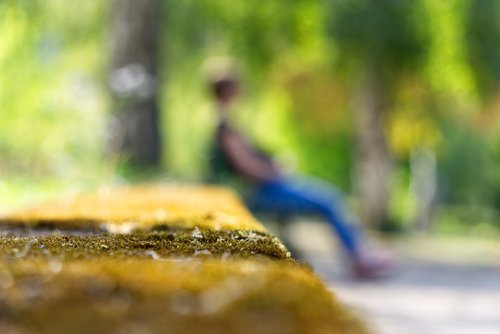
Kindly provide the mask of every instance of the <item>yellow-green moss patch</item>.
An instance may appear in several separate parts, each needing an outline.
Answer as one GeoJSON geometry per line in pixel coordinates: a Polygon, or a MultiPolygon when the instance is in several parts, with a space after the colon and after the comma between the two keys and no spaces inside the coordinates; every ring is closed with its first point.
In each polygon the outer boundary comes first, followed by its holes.
{"type": "Polygon", "coordinates": [[[31,259],[0,263],[0,328],[14,328],[21,333],[37,332],[48,333],[117,333],[121,332],[174,333],[279,333],[364,333],[363,327],[335,301],[321,282],[306,268],[296,264],[266,260],[256,261],[241,260],[229,261],[203,260],[178,261],[128,260],[118,261],[104,259],[93,260],[49,262],[31,259]]]}
{"type": "Polygon", "coordinates": [[[234,334],[260,333],[287,334],[366,333],[364,327],[334,299],[329,291],[307,266],[296,263],[279,240],[269,234],[249,213],[232,192],[220,188],[181,186],[147,186],[136,188],[106,189],[94,194],[86,194],[44,204],[0,218],[0,333],[30,334],[35,333],[131,333],[234,334]]]}
{"type": "Polygon", "coordinates": [[[0,238],[0,258],[7,257],[11,259],[29,257],[81,258],[104,257],[118,258],[129,257],[150,257],[154,258],[192,256],[227,258],[231,256],[243,257],[258,256],[264,256],[275,259],[290,259],[290,254],[277,238],[265,233],[252,231],[217,231],[195,228],[193,229],[171,229],[163,231],[134,233],[130,234],[112,234],[106,233],[77,235],[52,233],[42,234],[32,230],[33,236],[28,236],[17,233],[8,233],[0,238]]]}
{"type": "Polygon", "coordinates": [[[76,228],[100,230],[106,230],[112,232],[147,230],[161,226],[185,228],[202,227],[212,229],[265,231],[264,227],[253,218],[234,193],[223,188],[203,186],[163,186],[146,186],[130,188],[108,188],[102,189],[96,193],[77,195],[60,200],[45,203],[4,216],[0,218],[0,224],[8,225],[35,226],[53,226],[63,229],[72,229],[76,228]]]}

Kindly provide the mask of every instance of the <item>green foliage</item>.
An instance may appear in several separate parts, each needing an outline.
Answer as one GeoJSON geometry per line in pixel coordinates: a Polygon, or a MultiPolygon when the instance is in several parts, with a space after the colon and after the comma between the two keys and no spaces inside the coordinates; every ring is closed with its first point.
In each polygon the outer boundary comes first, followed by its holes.
{"type": "Polygon", "coordinates": [[[296,5],[290,6],[288,1],[279,0],[255,3],[257,2],[214,1],[203,0],[199,1],[167,1],[167,22],[166,31],[171,41],[168,47],[172,62],[177,62],[188,54],[200,57],[204,57],[213,52],[218,53],[228,53],[243,60],[242,62],[252,70],[261,72],[279,55],[292,49],[299,39],[298,23],[300,10],[307,1],[297,1],[296,5]]]}
{"type": "Polygon", "coordinates": [[[439,157],[439,175],[441,194],[446,200],[452,202],[479,205],[477,204],[489,205],[493,204],[493,199],[495,188],[499,186],[494,181],[494,161],[493,152],[490,145],[485,137],[478,133],[468,124],[463,124],[462,122],[449,119],[444,119],[442,127],[447,140],[443,145],[441,153],[439,157]]]}
{"type": "Polygon", "coordinates": [[[473,238],[497,240],[500,235],[500,225],[498,224],[499,214],[498,210],[490,206],[480,205],[443,205],[436,211],[435,218],[438,224],[435,224],[434,231],[439,234],[448,235],[468,236],[473,238]]]}
{"type": "Polygon", "coordinates": [[[0,78],[0,107],[3,111],[0,117],[0,170],[5,173],[11,170],[23,170],[27,173],[47,175],[70,173],[79,169],[79,165],[98,157],[102,144],[100,139],[104,134],[104,100],[98,72],[102,66],[100,21],[103,16],[103,5],[96,2],[79,5],[77,10],[63,1],[9,1],[0,3],[0,33],[3,37],[0,53],[0,66],[3,74],[0,78]]]}
{"type": "Polygon", "coordinates": [[[429,28],[432,32],[430,40],[429,52],[430,56],[424,68],[425,77],[432,89],[432,93],[436,95],[440,103],[447,106],[447,108],[453,108],[451,112],[455,112],[457,107],[460,108],[468,104],[474,103],[475,98],[477,94],[476,89],[476,85],[473,78],[473,69],[467,61],[466,50],[467,42],[465,28],[465,15],[467,11],[467,5],[468,0],[458,0],[442,1],[424,0],[425,10],[428,14],[428,24],[429,28]]]}
{"type": "Polygon", "coordinates": [[[378,74],[392,78],[396,74],[414,67],[425,54],[426,47],[428,40],[427,32],[424,25],[425,17],[421,7],[421,1],[403,0],[385,0],[381,1],[375,0],[329,0],[330,16],[328,29],[337,47],[340,60],[345,66],[352,67],[354,71],[364,70],[367,66],[374,67],[378,74]]]}
{"type": "Polygon", "coordinates": [[[500,83],[500,1],[478,0],[471,0],[467,13],[465,26],[466,32],[468,57],[474,69],[474,75],[482,93],[488,95],[492,94],[499,89],[500,83]]]}

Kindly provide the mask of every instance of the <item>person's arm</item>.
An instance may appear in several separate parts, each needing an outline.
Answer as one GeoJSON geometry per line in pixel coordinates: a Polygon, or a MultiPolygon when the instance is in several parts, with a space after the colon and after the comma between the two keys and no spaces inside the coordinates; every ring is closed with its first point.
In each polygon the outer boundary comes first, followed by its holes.
{"type": "Polygon", "coordinates": [[[282,174],[278,167],[272,162],[272,160],[258,152],[236,132],[229,130],[227,130],[223,132],[222,131],[220,139],[222,148],[226,155],[229,161],[238,172],[252,180],[259,181],[259,182],[276,180],[282,177],[282,174]]]}

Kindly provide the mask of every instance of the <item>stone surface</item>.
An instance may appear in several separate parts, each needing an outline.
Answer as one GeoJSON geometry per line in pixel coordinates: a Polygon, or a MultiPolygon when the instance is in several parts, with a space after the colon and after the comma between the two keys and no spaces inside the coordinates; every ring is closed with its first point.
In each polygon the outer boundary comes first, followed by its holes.
{"type": "Polygon", "coordinates": [[[111,232],[124,233],[140,230],[147,230],[163,226],[172,227],[191,228],[195,226],[204,227],[215,230],[225,229],[240,230],[265,231],[263,226],[255,220],[233,192],[220,187],[179,185],[148,185],[148,186],[113,188],[103,188],[95,193],[80,194],[61,199],[38,204],[20,211],[11,213],[0,218],[4,225],[10,224],[16,226],[45,226],[49,224],[60,229],[88,229],[103,230],[111,232]]]}
{"type": "Polygon", "coordinates": [[[233,193],[220,188],[183,186],[148,186],[136,188],[108,189],[95,194],[87,194],[43,204],[0,218],[0,333],[244,333],[322,334],[327,333],[366,333],[365,327],[356,317],[334,298],[326,286],[307,265],[297,263],[280,241],[268,233],[248,212],[233,193]]]}

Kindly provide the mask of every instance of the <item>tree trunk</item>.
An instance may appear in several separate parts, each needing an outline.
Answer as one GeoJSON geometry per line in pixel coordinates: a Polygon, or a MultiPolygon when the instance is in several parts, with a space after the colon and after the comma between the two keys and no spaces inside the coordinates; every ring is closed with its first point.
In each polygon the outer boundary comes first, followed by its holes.
{"type": "Polygon", "coordinates": [[[358,85],[355,98],[356,128],[357,151],[356,172],[356,183],[360,201],[361,217],[364,224],[370,225],[381,229],[388,221],[389,185],[392,166],[391,156],[386,143],[383,126],[384,111],[389,107],[385,104],[386,98],[383,83],[373,69],[367,69],[358,85]]]}
{"type": "Polygon", "coordinates": [[[437,186],[437,177],[436,154],[430,149],[423,147],[414,148],[411,154],[410,165],[410,173],[411,177],[410,188],[415,197],[417,204],[417,210],[414,223],[414,229],[423,232],[428,232],[431,230],[432,216],[437,186]]]}
{"type": "Polygon", "coordinates": [[[113,0],[111,8],[111,51],[109,85],[114,105],[114,116],[111,129],[110,148],[113,153],[119,154],[129,160],[132,164],[140,166],[157,166],[161,160],[161,140],[159,124],[158,92],[159,52],[159,44],[161,16],[160,0],[113,0]]]}

